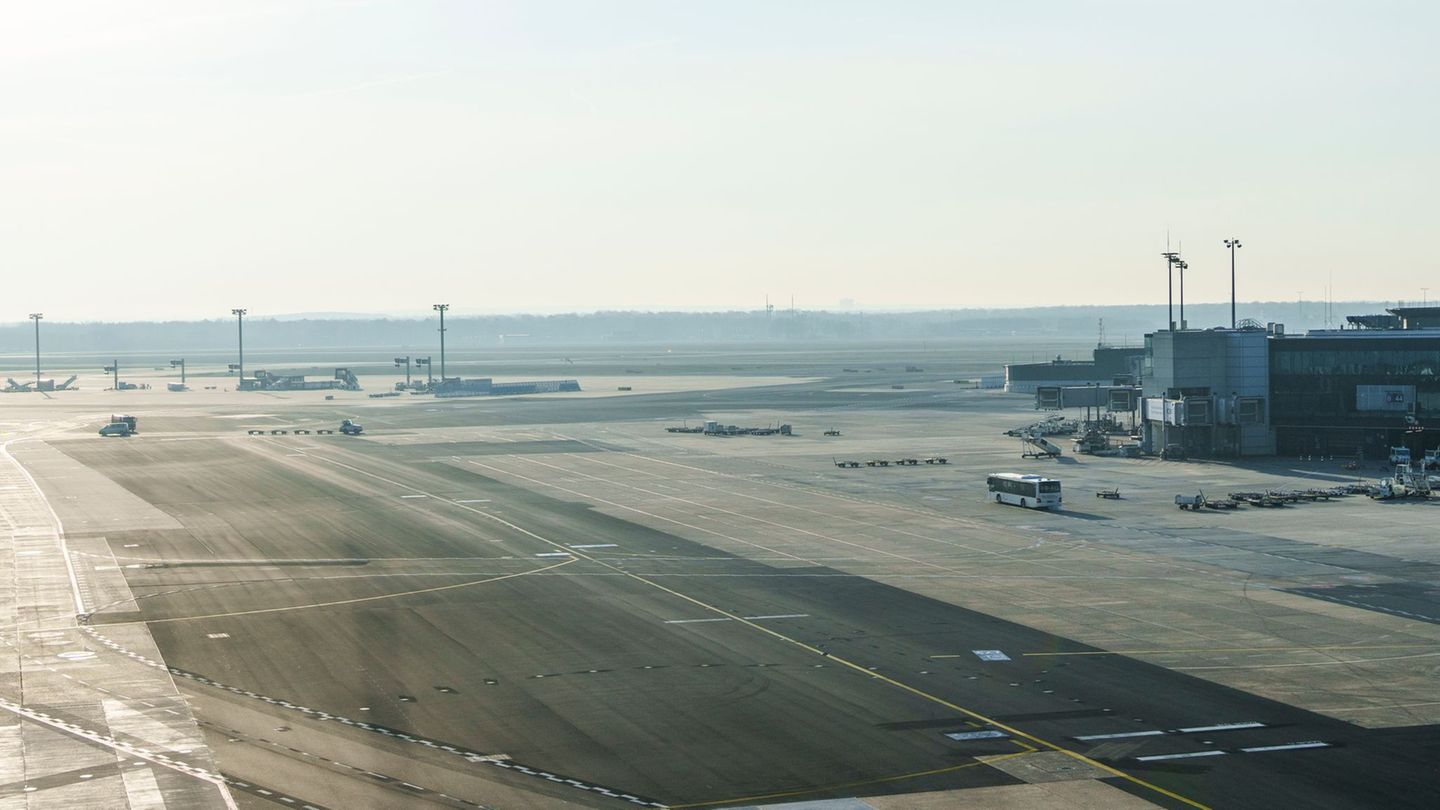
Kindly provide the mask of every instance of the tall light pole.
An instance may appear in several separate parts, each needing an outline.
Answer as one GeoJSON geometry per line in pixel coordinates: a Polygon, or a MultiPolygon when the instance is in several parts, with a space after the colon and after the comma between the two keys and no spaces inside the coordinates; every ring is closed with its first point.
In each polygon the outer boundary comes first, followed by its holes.
{"type": "Polygon", "coordinates": [[[1237,238],[1223,240],[1226,247],[1230,250],[1231,258],[1231,276],[1232,298],[1231,302],[1232,318],[1232,330],[1236,328],[1237,323],[1236,314],[1236,274],[1235,270],[1236,264],[1235,251],[1243,246],[1237,238]]]}
{"type": "Polygon", "coordinates": [[[410,356],[394,358],[395,366],[398,367],[403,364],[405,368],[406,377],[405,386],[407,390],[411,387],[411,360],[410,356]]]}
{"type": "Polygon", "coordinates": [[[1179,259],[1179,253],[1168,251],[1161,255],[1167,259],[1167,315],[1168,329],[1173,332],[1175,325],[1173,303],[1173,281],[1174,265],[1179,259]]]}
{"type": "Polygon", "coordinates": [[[238,374],[237,391],[243,384],[244,377],[243,364],[243,318],[247,311],[245,308],[235,308],[230,311],[237,317],[238,341],[238,374]]]}
{"type": "Polygon", "coordinates": [[[171,360],[170,364],[172,368],[179,366],[181,375],[181,384],[183,387],[186,383],[186,375],[185,358],[171,360]]]}
{"type": "Polygon", "coordinates": [[[439,313],[440,354],[441,364],[441,379],[443,384],[446,378],[445,355],[445,332],[444,319],[445,313],[451,305],[447,304],[434,304],[431,308],[439,313]]]}
{"type": "Polygon", "coordinates": [[[113,389],[111,390],[119,391],[120,387],[118,377],[118,359],[113,360],[111,365],[103,367],[103,371],[108,372],[113,374],[113,389]]]}
{"type": "Polygon", "coordinates": [[[1180,326],[1183,331],[1186,327],[1186,320],[1184,314],[1184,272],[1188,267],[1188,263],[1182,260],[1175,262],[1179,271],[1180,301],[1180,326]]]}
{"type": "Polygon", "coordinates": [[[40,390],[41,369],[40,364],[39,331],[39,321],[44,318],[43,313],[32,313],[28,316],[35,321],[35,358],[36,390],[40,390]]]}

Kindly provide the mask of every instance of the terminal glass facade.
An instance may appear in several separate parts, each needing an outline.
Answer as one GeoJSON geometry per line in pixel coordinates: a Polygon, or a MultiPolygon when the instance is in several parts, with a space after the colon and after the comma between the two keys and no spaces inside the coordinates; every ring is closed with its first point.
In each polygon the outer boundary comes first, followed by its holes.
{"type": "Polygon", "coordinates": [[[1413,453],[1440,442],[1440,382],[1440,335],[1370,334],[1350,332],[1343,335],[1317,335],[1277,338],[1270,341],[1272,416],[1276,430],[1277,451],[1282,454],[1363,455],[1368,458],[1383,458],[1390,446],[1413,445],[1413,453]],[[1391,397],[1376,396],[1378,389],[1391,397]]]}

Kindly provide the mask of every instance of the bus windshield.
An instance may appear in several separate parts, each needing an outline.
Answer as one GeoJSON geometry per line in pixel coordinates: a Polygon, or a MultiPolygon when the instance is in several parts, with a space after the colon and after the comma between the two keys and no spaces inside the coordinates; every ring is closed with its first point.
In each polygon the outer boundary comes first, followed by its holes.
{"type": "Polygon", "coordinates": [[[1044,481],[1039,484],[1039,492],[1044,493],[1059,493],[1061,488],[1059,481],[1044,481]]]}

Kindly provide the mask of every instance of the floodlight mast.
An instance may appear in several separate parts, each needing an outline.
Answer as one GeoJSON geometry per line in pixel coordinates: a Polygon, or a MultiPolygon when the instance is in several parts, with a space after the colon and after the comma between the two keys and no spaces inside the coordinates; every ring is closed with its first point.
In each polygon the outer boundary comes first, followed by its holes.
{"type": "Polygon", "coordinates": [[[406,379],[405,386],[407,390],[411,387],[411,356],[393,358],[396,368],[403,364],[406,371],[406,379]]]}
{"type": "Polygon", "coordinates": [[[118,377],[118,359],[115,359],[110,366],[103,367],[103,371],[112,373],[113,377],[113,389],[111,390],[119,391],[120,387],[118,377]]]}
{"type": "Polygon", "coordinates": [[[1173,281],[1174,267],[1179,258],[1179,253],[1168,251],[1161,254],[1167,261],[1167,315],[1168,327],[1170,331],[1174,331],[1175,327],[1173,299],[1173,281]]]}
{"type": "Polygon", "coordinates": [[[445,335],[446,329],[444,323],[445,312],[449,309],[450,304],[434,304],[431,308],[439,313],[440,354],[441,364],[441,377],[443,385],[446,378],[445,353],[445,335]]]}
{"type": "Polygon", "coordinates": [[[183,387],[186,383],[186,373],[185,358],[170,360],[170,364],[172,368],[179,366],[181,375],[181,384],[183,387]]]}
{"type": "Polygon", "coordinates": [[[1186,319],[1184,313],[1184,272],[1188,267],[1188,262],[1180,260],[1175,263],[1179,271],[1179,287],[1180,327],[1184,331],[1187,327],[1186,319]]]}
{"type": "Polygon", "coordinates": [[[237,390],[243,385],[244,375],[243,352],[243,318],[247,311],[245,308],[235,308],[230,311],[237,317],[238,339],[238,375],[237,390]]]}
{"type": "Polygon", "coordinates": [[[1224,239],[1224,245],[1230,250],[1231,258],[1231,293],[1232,329],[1235,329],[1237,325],[1236,310],[1236,260],[1235,251],[1242,247],[1238,238],[1224,239]]]}
{"type": "Polygon", "coordinates": [[[31,313],[28,317],[34,320],[35,324],[34,328],[35,340],[35,361],[36,391],[40,389],[41,370],[40,361],[39,326],[40,320],[44,318],[43,313],[31,313]]]}

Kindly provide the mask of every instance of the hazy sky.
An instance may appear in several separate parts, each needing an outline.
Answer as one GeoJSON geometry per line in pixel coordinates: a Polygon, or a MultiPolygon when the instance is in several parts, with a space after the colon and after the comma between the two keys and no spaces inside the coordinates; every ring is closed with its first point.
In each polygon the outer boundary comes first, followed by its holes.
{"type": "Polygon", "coordinates": [[[1228,298],[1227,236],[1241,236],[1241,299],[1320,298],[1332,274],[1335,299],[1416,299],[1437,274],[1430,241],[1437,219],[1440,4],[1429,2],[791,2],[420,2],[47,2],[0,0],[0,321],[38,310],[57,320],[217,317],[240,305],[258,314],[324,310],[427,314],[431,303],[448,299],[456,312],[591,310],[599,308],[760,308],[767,293],[780,306],[881,308],[1163,302],[1166,228],[1189,256],[1188,299],[1228,298]]]}

